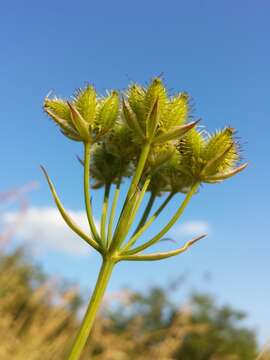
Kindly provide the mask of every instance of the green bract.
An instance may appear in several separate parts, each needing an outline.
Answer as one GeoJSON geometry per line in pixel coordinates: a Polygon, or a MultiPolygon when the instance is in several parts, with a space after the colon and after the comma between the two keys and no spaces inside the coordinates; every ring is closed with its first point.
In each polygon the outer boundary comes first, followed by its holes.
{"type": "Polygon", "coordinates": [[[81,229],[71,218],[60,201],[53,184],[44,168],[43,169],[57,207],[67,225],[80,237],[101,254],[103,260],[97,283],[81,327],[70,353],[69,360],[77,360],[82,352],[114,267],[119,261],[151,261],[169,258],[185,251],[206,234],[199,235],[176,249],[159,253],[144,253],[145,250],[160,242],[181,216],[193,195],[197,193],[202,183],[219,183],[244,169],[247,164],[239,165],[239,146],[235,138],[235,130],[228,127],[218,131],[211,135],[198,129],[196,121],[189,122],[189,96],[185,93],[180,93],[175,96],[169,96],[161,79],[155,78],[147,88],[133,83],[123,95],[120,107],[118,94],[114,91],[105,97],[99,97],[92,86],[79,90],[70,101],[54,98],[45,98],[44,109],[60,128],[63,134],[69,138],[83,143],[84,155],[81,161],[84,169],[83,182],[85,209],[89,225],[88,232],[81,229]],[[173,198],[176,199],[174,211],[167,223],[150,238],[136,243],[152,225],[173,198]],[[90,191],[104,187],[103,203],[99,225],[94,221],[90,191]],[[128,187],[123,202],[120,207],[118,200],[123,182],[128,187]],[[162,197],[158,207],[155,202],[156,197],[162,197]],[[146,196],[148,199],[142,212],[141,208],[146,196]]]}
{"type": "Polygon", "coordinates": [[[95,89],[91,86],[87,86],[86,88],[78,90],[71,101],[67,101],[57,98],[46,98],[44,104],[44,110],[59,126],[63,134],[69,138],[76,141],[90,142],[92,143],[98,141],[112,129],[117,118],[119,109],[119,98],[117,92],[113,92],[106,97],[98,98],[95,89]]]}

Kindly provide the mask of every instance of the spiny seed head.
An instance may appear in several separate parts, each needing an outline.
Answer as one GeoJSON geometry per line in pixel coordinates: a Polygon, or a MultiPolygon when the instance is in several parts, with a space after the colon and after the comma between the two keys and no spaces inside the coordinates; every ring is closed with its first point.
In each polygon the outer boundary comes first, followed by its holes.
{"type": "Polygon", "coordinates": [[[134,141],[133,134],[129,127],[122,123],[116,123],[112,131],[106,136],[106,146],[107,150],[116,156],[126,161],[131,161],[140,154],[140,149],[134,141]]]}
{"type": "Polygon", "coordinates": [[[84,88],[77,91],[72,99],[68,101],[62,99],[56,98],[51,99],[47,97],[44,102],[44,110],[58,125],[64,135],[73,140],[88,142],[95,142],[99,141],[101,137],[108,133],[113,127],[118,116],[119,108],[119,97],[117,92],[111,92],[108,96],[100,98],[97,97],[96,91],[93,86],[88,85],[84,88]]]}
{"type": "Polygon", "coordinates": [[[82,116],[85,121],[90,124],[93,124],[94,120],[95,120],[97,103],[97,96],[95,88],[92,86],[88,85],[86,88],[77,90],[74,97],[74,104],[82,116]]]}
{"type": "Polygon", "coordinates": [[[143,170],[143,179],[151,175],[151,181],[148,190],[160,195],[164,192],[186,192],[195,182],[216,183],[224,180],[243,170],[247,164],[237,167],[239,160],[239,145],[235,138],[235,129],[227,127],[210,135],[196,127],[198,121],[187,123],[190,109],[190,99],[187,93],[183,92],[170,97],[163,82],[160,78],[154,78],[147,87],[136,84],[132,84],[123,96],[120,117],[119,113],[119,94],[113,90],[104,97],[98,96],[94,87],[90,85],[76,91],[75,95],[69,101],[59,98],[46,98],[44,102],[44,109],[59,127],[62,133],[70,139],[77,141],[96,143],[92,148],[92,172],[95,182],[94,187],[98,187],[110,182],[116,182],[119,177],[130,176],[132,171],[137,168],[142,146],[146,143],[151,143],[150,151],[143,170]]]}
{"type": "Polygon", "coordinates": [[[164,145],[157,145],[152,147],[147,160],[145,167],[145,172],[153,175],[157,173],[163,166],[169,162],[170,158],[174,155],[175,151],[175,146],[172,144],[166,144],[164,145]]]}
{"type": "Polygon", "coordinates": [[[91,166],[91,171],[92,177],[95,181],[93,188],[97,189],[107,184],[118,183],[119,179],[130,175],[129,170],[129,162],[125,161],[121,158],[108,151],[106,147],[106,142],[101,144],[97,144],[94,148],[92,154],[92,158],[90,168],[91,166]]]}
{"type": "Polygon", "coordinates": [[[167,141],[173,141],[182,136],[181,128],[185,123],[188,117],[189,107],[189,99],[187,93],[181,93],[171,98],[168,96],[166,88],[160,78],[155,78],[147,88],[135,84],[129,87],[126,94],[127,101],[124,101],[123,106],[123,115],[127,124],[136,135],[137,142],[142,143],[146,142],[161,143],[167,141]]]}
{"type": "Polygon", "coordinates": [[[176,193],[180,192],[185,193],[190,189],[194,182],[191,177],[179,171],[179,167],[180,161],[178,151],[174,146],[174,152],[170,154],[170,158],[165,162],[154,172],[149,186],[148,191],[155,193],[155,195],[160,196],[165,192],[176,193]]]}
{"type": "Polygon", "coordinates": [[[180,171],[184,174],[188,175],[194,178],[194,181],[209,182],[219,182],[228,178],[241,170],[246,166],[236,167],[239,160],[239,147],[234,137],[235,130],[228,127],[218,131],[211,135],[205,135],[205,133],[192,129],[184,138],[180,140],[177,147],[179,152],[180,162],[180,171]]]}

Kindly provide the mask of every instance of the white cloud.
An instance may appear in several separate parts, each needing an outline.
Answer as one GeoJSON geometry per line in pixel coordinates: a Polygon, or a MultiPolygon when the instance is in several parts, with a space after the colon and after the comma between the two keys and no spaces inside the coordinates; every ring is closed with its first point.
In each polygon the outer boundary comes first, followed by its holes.
{"type": "MultiPolygon", "coordinates": [[[[31,243],[34,247],[35,250],[42,251],[54,250],[63,252],[74,255],[80,255],[80,256],[89,254],[90,247],[81,239],[67,226],[56,208],[50,207],[31,207],[26,212],[22,222],[16,232],[18,239],[31,243]]],[[[67,210],[70,215],[76,224],[80,226],[83,230],[88,231],[88,225],[85,213],[82,211],[77,211],[67,210]]],[[[1,215],[1,221],[3,225],[15,225],[18,213],[14,211],[10,212],[6,212],[1,215]]]]}
{"type": "Polygon", "coordinates": [[[209,233],[210,229],[210,226],[208,222],[201,220],[194,220],[192,221],[188,221],[181,223],[181,222],[178,224],[170,231],[171,235],[179,237],[182,236],[188,236],[192,237],[206,233],[209,233]]]}

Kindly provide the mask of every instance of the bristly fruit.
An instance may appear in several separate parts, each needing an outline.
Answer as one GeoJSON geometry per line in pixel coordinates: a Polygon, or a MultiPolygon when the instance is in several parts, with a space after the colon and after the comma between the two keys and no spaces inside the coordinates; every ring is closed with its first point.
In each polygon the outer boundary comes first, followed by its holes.
{"type": "Polygon", "coordinates": [[[130,86],[126,94],[126,99],[123,100],[123,115],[127,124],[134,133],[134,137],[135,141],[141,144],[146,142],[159,144],[178,139],[195,126],[197,122],[186,123],[188,116],[189,109],[188,96],[186,93],[181,93],[174,97],[169,97],[163,83],[160,78],[155,78],[147,89],[136,84],[130,86]]]}
{"type": "Polygon", "coordinates": [[[65,100],[58,98],[46,98],[44,102],[44,110],[57,124],[64,135],[73,140],[94,143],[98,141],[112,129],[118,116],[119,108],[119,97],[117,92],[113,91],[107,97],[98,98],[94,87],[89,85],[83,89],[78,90],[70,101],[65,100]]]}

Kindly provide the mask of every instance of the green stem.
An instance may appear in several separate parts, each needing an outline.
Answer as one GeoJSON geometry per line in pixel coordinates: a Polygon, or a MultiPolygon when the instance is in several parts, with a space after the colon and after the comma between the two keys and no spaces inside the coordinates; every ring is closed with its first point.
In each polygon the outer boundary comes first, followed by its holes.
{"type": "Polygon", "coordinates": [[[151,145],[150,143],[146,143],[143,147],[142,150],[137,167],[136,168],[131,184],[126,198],[126,200],[127,202],[134,192],[140,180],[142,173],[144,169],[145,164],[150,151],[151,145]]]}
{"type": "Polygon", "coordinates": [[[121,212],[119,220],[119,222],[123,214],[125,208],[132,197],[136,189],[141,177],[149,152],[150,152],[151,144],[147,143],[143,146],[140,156],[137,166],[130,185],[124,204],[122,209],[121,212]]]}
{"type": "Polygon", "coordinates": [[[136,193],[136,196],[131,211],[130,215],[124,218],[122,224],[122,228],[117,235],[117,243],[119,247],[120,247],[123,242],[128,234],[129,231],[133,223],[136,216],[149,184],[151,179],[148,177],[145,182],[142,189],[136,193]]]}
{"type": "Polygon", "coordinates": [[[80,357],[87,340],[95,319],[98,310],[100,306],[109,280],[111,276],[112,271],[115,264],[112,260],[104,260],[99,274],[93,294],[90,301],[85,315],[78,333],[75,340],[68,358],[68,360],[78,360],[80,357]]]}
{"type": "Polygon", "coordinates": [[[112,241],[111,247],[114,251],[117,247],[119,243],[118,235],[119,233],[119,229],[124,227],[123,226],[123,222],[126,222],[127,212],[131,211],[133,206],[133,202],[136,200],[136,196],[134,196],[136,193],[137,187],[142,175],[147,158],[151,147],[151,143],[146,143],[143,147],[141,153],[137,166],[130,185],[124,204],[121,211],[112,241]]]}
{"type": "Polygon", "coordinates": [[[113,226],[115,215],[115,213],[117,205],[120,192],[120,189],[121,179],[119,179],[118,183],[117,183],[115,191],[110,214],[108,229],[107,242],[107,247],[109,247],[112,239],[113,230],[113,226]]]}
{"type": "Polygon", "coordinates": [[[94,239],[100,243],[100,237],[97,231],[94,221],[91,204],[90,197],[90,180],[89,182],[90,176],[90,143],[84,143],[84,194],[86,210],[88,220],[91,231],[94,238],[94,239]]]}
{"type": "Polygon", "coordinates": [[[150,218],[132,237],[127,243],[121,252],[126,253],[129,249],[137,240],[151,225],[154,221],[168,204],[175,194],[176,193],[170,193],[160,206],[156,211],[150,218]]]}
{"type": "Polygon", "coordinates": [[[182,214],[184,210],[189,202],[191,198],[198,188],[200,184],[196,182],[186,196],[184,200],[179,208],[171,219],[161,231],[155,236],[150,240],[143,244],[131,250],[127,251],[122,254],[128,255],[132,255],[142,251],[147,248],[156,243],[167,233],[176,222],[182,214]]]}
{"type": "Polygon", "coordinates": [[[145,223],[154,204],[156,198],[156,194],[152,192],[149,198],[148,202],[141,219],[136,229],[133,234],[133,237],[138,231],[145,223]]]}
{"type": "Polygon", "coordinates": [[[101,224],[101,239],[104,245],[106,244],[106,225],[108,208],[108,204],[110,192],[111,184],[107,184],[105,185],[104,196],[103,205],[102,209],[101,224]]]}

